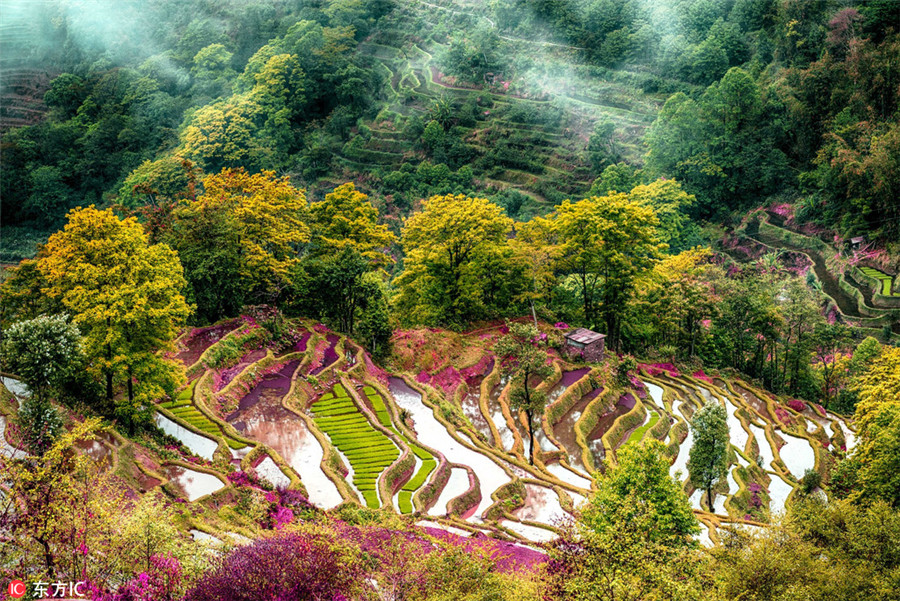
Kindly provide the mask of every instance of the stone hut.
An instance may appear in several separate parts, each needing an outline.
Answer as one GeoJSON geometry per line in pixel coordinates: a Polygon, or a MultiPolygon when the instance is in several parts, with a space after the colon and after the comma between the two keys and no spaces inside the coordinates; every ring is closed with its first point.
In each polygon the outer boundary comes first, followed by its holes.
{"type": "Polygon", "coordinates": [[[587,361],[594,362],[599,362],[604,359],[606,335],[589,330],[585,328],[579,328],[565,335],[566,342],[565,347],[567,354],[571,357],[580,357],[587,361]]]}

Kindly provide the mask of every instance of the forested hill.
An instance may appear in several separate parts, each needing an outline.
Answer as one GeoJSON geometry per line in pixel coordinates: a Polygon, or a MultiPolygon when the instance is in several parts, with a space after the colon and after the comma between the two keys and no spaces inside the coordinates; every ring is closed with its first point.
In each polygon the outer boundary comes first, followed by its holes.
{"type": "Polygon", "coordinates": [[[68,208],[95,203],[135,207],[189,194],[182,159],[209,174],[226,167],[277,170],[318,198],[341,182],[354,181],[387,215],[406,215],[418,199],[441,192],[477,192],[496,201],[513,217],[546,213],[562,200],[668,177],[677,179],[698,201],[689,209],[692,218],[721,218],[766,203],[793,204],[798,222],[810,221],[840,233],[896,241],[898,233],[897,96],[900,9],[893,0],[860,3],[819,0],[548,1],[438,2],[405,1],[215,2],[30,2],[6,1],[0,40],[3,49],[2,182],[3,257],[21,259],[62,222],[68,208]]]}

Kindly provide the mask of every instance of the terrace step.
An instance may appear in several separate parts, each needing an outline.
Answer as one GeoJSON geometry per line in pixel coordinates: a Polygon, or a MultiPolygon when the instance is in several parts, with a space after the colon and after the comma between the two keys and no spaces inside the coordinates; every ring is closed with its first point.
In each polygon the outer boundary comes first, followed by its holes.
{"type": "Polygon", "coordinates": [[[311,408],[316,423],[330,438],[332,442],[347,458],[353,470],[353,483],[362,495],[366,505],[375,508],[380,506],[376,490],[378,476],[399,458],[401,452],[386,435],[375,429],[347,393],[343,386],[338,384],[332,390],[321,397],[311,408]],[[337,410],[344,411],[347,417],[335,418],[327,414],[337,410]]]}

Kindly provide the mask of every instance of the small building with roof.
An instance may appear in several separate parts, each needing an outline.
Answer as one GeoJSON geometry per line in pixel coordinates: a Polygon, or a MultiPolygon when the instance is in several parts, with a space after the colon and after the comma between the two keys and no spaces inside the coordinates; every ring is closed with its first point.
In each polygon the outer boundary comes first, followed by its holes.
{"type": "Polygon", "coordinates": [[[586,361],[595,362],[599,362],[604,359],[605,351],[605,334],[595,332],[585,328],[578,328],[564,335],[566,336],[565,348],[566,352],[570,358],[580,357],[586,361]]]}

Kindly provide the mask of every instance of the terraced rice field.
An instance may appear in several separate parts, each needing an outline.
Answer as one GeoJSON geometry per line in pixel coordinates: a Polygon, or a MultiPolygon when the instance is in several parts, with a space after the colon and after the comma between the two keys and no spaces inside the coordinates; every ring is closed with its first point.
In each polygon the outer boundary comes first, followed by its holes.
{"type": "Polygon", "coordinates": [[[881,286],[879,293],[884,296],[900,296],[900,293],[893,293],[892,290],[893,276],[890,275],[868,266],[863,266],[858,268],[865,274],[879,281],[881,286]]]}
{"type": "MultiPolygon", "coordinates": [[[[357,496],[367,507],[386,507],[403,514],[413,513],[421,491],[430,516],[454,515],[488,534],[493,528],[532,540],[548,540],[554,537],[553,521],[566,515],[564,497],[577,504],[585,499],[596,471],[613,460],[618,446],[654,437],[668,444],[672,475],[681,472],[680,480],[695,509],[712,533],[721,522],[741,522],[746,511],[748,478],[759,488],[765,511],[782,511],[806,469],[819,469],[820,455],[846,441],[850,448],[855,441],[852,429],[844,420],[809,405],[796,409],[745,382],[718,378],[711,382],[672,374],[640,377],[648,393],[645,398],[632,391],[604,395],[604,388],[592,389],[576,399],[562,397],[568,388],[587,376],[587,370],[561,363],[562,378],[547,391],[552,402],[566,402],[566,408],[546,417],[538,432],[537,463],[531,467],[516,440],[524,438],[525,428],[518,414],[507,420],[501,399],[508,382],[501,381],[481,397],[482,377],[472,378],[453,415],[447,395],[437,387],[414,388],[407,379],[388,376],[386,391],[375,384],[376,378],[345,360],[336,350],[351,344],[330,333],[291,352],[306,354],[267,369],[267,375],[243,396],[228,422],[244,437],[265,445],[267,455],[258,456],[253,466],[258,476],[278,486],[289,486],[295,472],[314,504],[327,509],[357,496]],[[712,507],[707,507],[705,496],[690,483],[686,468],[693,435],[688,425],[693,413],[705,402],[719,402],[726,408],[733,452],[727,479],[714,490],[712,507]],[[525,505],[504,512],[501,494],[507,484],[525,482],[525,505]],[[392,473],[393,498],[383,498],[385,472],[406,453],[403,473],[392,473]],[[349,471],[344,477],[329,467],[328,439],[349,471]],[[302,405],[291,411],[289,390],[301,390],[302,405]],[[584,452],[593,453],[593,465],[583,465],[584,452]],[[302,375],[310,368],[320,368],[315,379],[302,375]],[[792,417],[785,424],[774,418],[778,415],[792,417]],[[483,436],[476,436],[467,423],[473,423],[483,436]],[[450,466],[437,470],[445,459],[450,466]],[[490,419],[481,414],[486,405],[490,419]],[[313,389],[324,385],[324,394],[313,389]]],[[[224,426],[200,411],[193,402],[194,383],[164,406],[176,420],[160,419],[166,429],[178,428],[182,438],[197,454],[210,459],[221,440],[239,443],[225,433],[224,426]]],[[[250,448],[232,451],[237,463],[250,448]]],[[[218,484],[200,475],[209,490],[218,484]]]]}
{"type": "MultiPolygon", "coordinates": [[[[179,392],[173,401],[159,403],[160,407],[167,409],[178,419],[206,433],[215,438],[223,438],[231,449],[236,450],[246,448],[245,444],[226,435],[221,427],[201,412],[192,402],[196,380],[187,387],[179,392]]],[[[156,419],[158,425],[169,434],[180,440],[197,455],[211,460],[216,447],[219,443],[203,437],[190,430],[181,427],[159,412],[156,419]]]]}
{"type": "Polygon", "coordinates": [[[425,449],[409,440],[395,428],[392,422],[390,413],[385,405],[384,400],[378,392],[371,386],[363,387],[363,393],[373,409],[381,425],[390,430],[407,445],[418,460],[416,464],[416,469],[411,477],[397,494],[398,507],[402,513],[407,514],[413,511],[412,497],[414,492],[424,484],[431,473],[437,466],[437,459],[425,449]]]}
{"type": "Polygon", "coordinates": [[[362,495],[367,506],[375,508],[380,507],[381,503],[377,490],[377,482],[380,474],[400,457],[400,452],[395,443],[383,433],[375,429],[358,407],[342,385],[338,384],[328,393],[319,398],[311,409],[316,423],[329,437],[334,445],[347,459],[353,472],[352,482],[362,495]]]}

